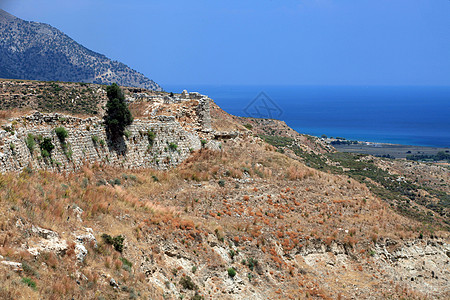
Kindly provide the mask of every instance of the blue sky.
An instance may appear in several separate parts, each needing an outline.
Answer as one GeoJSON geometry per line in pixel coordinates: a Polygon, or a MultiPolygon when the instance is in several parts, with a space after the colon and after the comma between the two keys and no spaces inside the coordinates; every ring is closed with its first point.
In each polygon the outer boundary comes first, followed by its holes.
{"type": "Polygon", "coordinates": [[[0,7],[22,19],[49,23],[88,48],[112,58],[123,62],[164,86],[168,84],[319,85],[450,85],[450,0],[440,0],[240,0],[130,0],[126,1],[108,0],[1,0],[0,7]]]}

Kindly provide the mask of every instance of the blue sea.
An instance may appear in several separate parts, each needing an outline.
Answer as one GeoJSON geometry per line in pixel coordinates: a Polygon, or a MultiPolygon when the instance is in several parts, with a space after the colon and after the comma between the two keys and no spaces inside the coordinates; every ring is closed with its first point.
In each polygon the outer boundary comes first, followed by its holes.
{"type": "Polygon", "coordinates": [[[185,89],[206,94],[228,113],[239,116],[268,117],[283,120],[291,127],[299,132],[316,136],[341,137],[352,140],[438,147],[450,147],[450,86],[444,87],[379,87],[371,86],[367,87],[359,86],[215,86],[211,85],[181,86],[168,85],[163,87],[166,91],[178,93],[185,89]]]}

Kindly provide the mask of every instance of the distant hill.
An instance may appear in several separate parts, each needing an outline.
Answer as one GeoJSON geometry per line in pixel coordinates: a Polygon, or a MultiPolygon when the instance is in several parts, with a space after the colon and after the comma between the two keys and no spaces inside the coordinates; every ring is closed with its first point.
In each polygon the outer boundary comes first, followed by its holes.
{"type": "Polygon", "coordinates": [[[59,30],[47,24],[25,21],[10,14],[0,9],[0,78],[22,79],[52,81],[81,82],[103,84],[118,83],[119,85],[137,87],[159,91],[163,89],[155,82],[120,62],[111,60],[105,56],[90,50],[79,44],[59,30]]]}

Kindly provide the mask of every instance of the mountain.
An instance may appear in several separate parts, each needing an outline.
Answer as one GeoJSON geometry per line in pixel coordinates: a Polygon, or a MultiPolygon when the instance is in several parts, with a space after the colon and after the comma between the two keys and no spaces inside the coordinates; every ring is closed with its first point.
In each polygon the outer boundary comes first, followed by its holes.
{"type": "Polygon", "coordinates": [[[163,89],[155,82],[120,62],[111,60],[105,56],[90,50],[79,44],[59,30],[47,24],[25,21],[10,14],[0,9],[0,78],[76,82],[82,82],[102,84],[118,83],[119,85],[137,87],[159,91],[163,89]]]}

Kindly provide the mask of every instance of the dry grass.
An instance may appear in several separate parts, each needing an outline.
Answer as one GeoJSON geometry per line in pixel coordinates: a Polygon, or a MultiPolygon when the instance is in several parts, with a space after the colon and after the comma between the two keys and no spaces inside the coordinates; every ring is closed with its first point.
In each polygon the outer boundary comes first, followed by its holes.
{"type": "MultiPolygon", "coordinates": [[[[238,266],[239,276],[252,275],[250,283],[267,290],[268,296],[288,298],[290,293],[304,297],[334,297],[338,291],[345,298],[354,292],[328,283],[344,277],[362,289],[375,283],[385,287],[391,286],[380,277],[375,279],[368,253],[374,242],[382,238],[397,240],[414,238],[421,229],[421,225],[397,215],[379,199],[373,196],[365,186],[348,178],[315,171],[275,151],[257,139],[248,138],[225,142],[221,151],[199,150],[177,168],[166,172],[151,170],[130,171],[117,168],[102,168],[98,165],[86,166],[80,171],[72,174],[42,172],[0,175],[0,213],[3,217],[0,222],[0,255],[14,261],[25,262],[40,275],[26,275],[36,281],[36,291],[20,282],[25,275],[1,269],[0,275],[3,280],[0,290],[2,298],[39,298],[58,299],[66,297],[85,298],[123,298],[139,292],[142,297],[160,299],[165,289],[151,282],[153,273],[144,274],[141,265],[155,266],[166,274],[166,280],[177,282],[182,274],[191,274],[195,280],[212,276],[210,272],[225,271],[228,263],[216,252],[217,246],[239,252],[233,263],[238,266]],[[69,248],[64,255],[42,254],[36,258],[23,249],[28,240],[26,230],[15,226],[19,217],[26,226],[35,225],[57,231],[61,237],[69,241],[69,248]],[[329,272],[326,265],[319,261],[315,270],[296,257],[305,249],[317,245],[345,245],[357,259],[353,264],[339,266],[339,272],[329,272]],[[92,227],[100,246],[87,245],[88,254],[83,264],[77,264],[72,233],[82,227],[92,227]],[[101,233],[124,236],[126,246],[122,254],[102,241],[101,233]],[[118,291],[109,286],[109,276],[128,288],[118,291]],[[81,225],[74,212],[75,205],[83,209],[81,225]],[[180,261],[171,256],[174,248],[186,258],[180,261]],[[125,269],[122,258],[132,261],[133,267],[129,270],[125,269]],[[191,273],[194,265],[199,266],[198,279],[191,273]],[[240,263],[251,258],[257,260],[257,265],[240,263]],[[82,280],[77,277],[77,272],[83,273],[82,280]],[[321,277],[314,275],[320,271],[321,277]]],[[[202,287],[201,292],[215,298],[221,295],[221,283],[219,278],[212,289],[202,287]]],[[[414,297],[416,291],[398,290],[389,295],[414,297]]]]}

